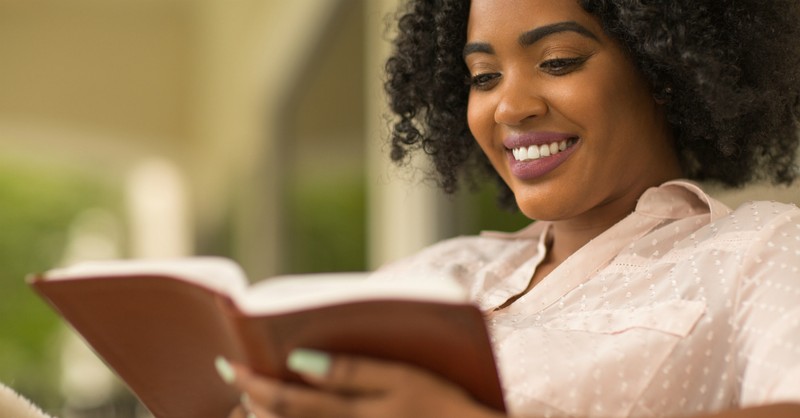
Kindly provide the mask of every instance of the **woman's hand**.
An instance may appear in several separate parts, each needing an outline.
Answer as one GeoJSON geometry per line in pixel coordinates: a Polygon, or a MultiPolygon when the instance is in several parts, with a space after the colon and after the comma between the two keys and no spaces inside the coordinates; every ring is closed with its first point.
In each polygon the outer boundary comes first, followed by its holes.
{"type": "Polygon", "coordinates": [[[302,376],[311,387],[287,383],[259,376],[243,366],[234,364],[230,365],[233,377],[230,382],[244,393],[243,404],[231,413],[230,418],[248,418],[248,409],[256,418],[428,418],[496,418],[505,416],[473,401],[463,390],[423,370],[403,364],[351,356],[333,355],[311,350],[296,350],[289,356],[288,367],[302,376]]]}

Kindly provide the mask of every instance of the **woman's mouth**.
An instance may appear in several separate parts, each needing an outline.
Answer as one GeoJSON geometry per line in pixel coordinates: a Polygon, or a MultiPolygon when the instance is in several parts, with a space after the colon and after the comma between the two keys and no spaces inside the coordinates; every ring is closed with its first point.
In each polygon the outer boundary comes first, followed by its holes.
{"type": "Polygon", "coordinates": [[[555,141],[548,144],[534,145],[526,147],[518,147],[512,149],[512,153],[515,160],[520,162],[536,160],[543,158],[552,156],[564,151],[576,144],[579,138],[575,137],[559,141],[555,141]]]}
{"type": "Polygon", "coordinates": [[[557,168],[571,157],[574,152],[580,147],[581,137],[561,134],[540,133],[524,137],[510,138],[505,144],[508,161],[512,175],[522,180],[533,180],[546,175],[557,168]]]}

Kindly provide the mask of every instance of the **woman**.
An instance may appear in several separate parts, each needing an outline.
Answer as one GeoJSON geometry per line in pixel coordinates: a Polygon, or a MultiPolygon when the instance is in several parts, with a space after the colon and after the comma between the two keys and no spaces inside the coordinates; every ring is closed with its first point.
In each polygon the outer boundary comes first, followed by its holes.
{"type": "MultiPolygon", "coordinates": [[[[538,222],[514,234],[489,234],[446,241],[376,272],[376,279],[448,275],[463,283],[489,318],[510,417],[564,416],[593,417],[651,416],[800,417],[800,209],[791,205],[756,202],[731,211],[685,179],[714,181],[735,187],[760,178],[789,184],[796,176],[797,120],[800,92],[800,6],[794,1],[710,1],[422,0],[412,2],[400,22],[395,54],[387,65],[392,110],[399,115],[393,135],[393,160],[402,161],[407,152],[421,150],[431,156],[445,190],[454,191],[459,179],[485,167],[501,181],[501,198],[538,222]]],[[[289,366],[304,375],[314,388],[300,388],[261,378],[236,364],[224,374],[247,395],[232,416],[287,417],[500,417],[467,398],[459,389],[424,372],[401,364],[300,350],[290,355],[289,366]]]]}

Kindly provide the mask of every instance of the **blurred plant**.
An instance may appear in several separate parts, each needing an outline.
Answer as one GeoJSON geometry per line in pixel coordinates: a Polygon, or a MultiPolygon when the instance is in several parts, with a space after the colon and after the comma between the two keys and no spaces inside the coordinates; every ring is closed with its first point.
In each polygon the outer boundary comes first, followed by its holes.
{"type": "Polygon", "coordinates": [[[0,160],[0,250],[0,344],[0,381],[9,385],[48,409],[58,407],[58,330],[61,323],[56,315],[27,285],[24,279],[28,273],[40,272],[55,266],[62,257],[71,221],[85,208],[114,205],[113,193],[104,180],[81,171],[63,168],[47,169],[13,160],[0,160]]]}
{"type": "MultiPolygon", "coordinates": [[[[288,182],[285,198],[287,210],[287,222],[285,227],[287,267],[288,273],[307,273],[337,271],[359,271],[367,268],[366,253],[367,216],[364,174],[357,169],[350,170],[340,169],[308,174],[313,170],[306,170],[288,182]]],[[[450,223],[451,233],[455,235],[476,234],[483,230],[516,231],[530,224],[531,220],[519,212],[512,212],[499,208],[496,202],[496,189],[492,183],[483,182],[475,185],[474,190],[463,190],[455,198],[458,209],[445,215],[442,221],[450,223]]]]}
{"type": "Polygon", "coordinates": [[[519,230],[533,222],[518,211],[511,211],[499,207],[497,203],[497,187],[491,182],[486,180],[477,185],[476,189],[466,195],[469,219],[460,225],[460,233],[469,235],[476,234],[486,230],[510,232],[519,230]]]}
{"type": "Polygon", "coordinates": [[[299,176],[290,184],[286,198],[288,219],[285,236],[287,241],[287,269],[289,273],[307,273],[341,271],[360,271],[366,269],[366,206],[365,183],[359,170],[339,170],[332,172],[327,172],[323,175],[305,177],[299,176]]]}

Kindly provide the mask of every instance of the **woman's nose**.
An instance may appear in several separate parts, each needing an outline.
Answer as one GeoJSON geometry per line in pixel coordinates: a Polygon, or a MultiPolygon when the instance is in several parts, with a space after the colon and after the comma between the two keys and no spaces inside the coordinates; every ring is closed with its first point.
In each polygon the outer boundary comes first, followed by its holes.
{"type": "Polygon", "coordinates": [[[533,118],[539,117],[545,114],[548,108],[546,102],[535,89],[532,80],[528,80],[518,77],[507,77],[501,84],[500,89],[498,89],[499,98],[495,111],[495,123],[511,126],[518,126],[533,118]]]}

